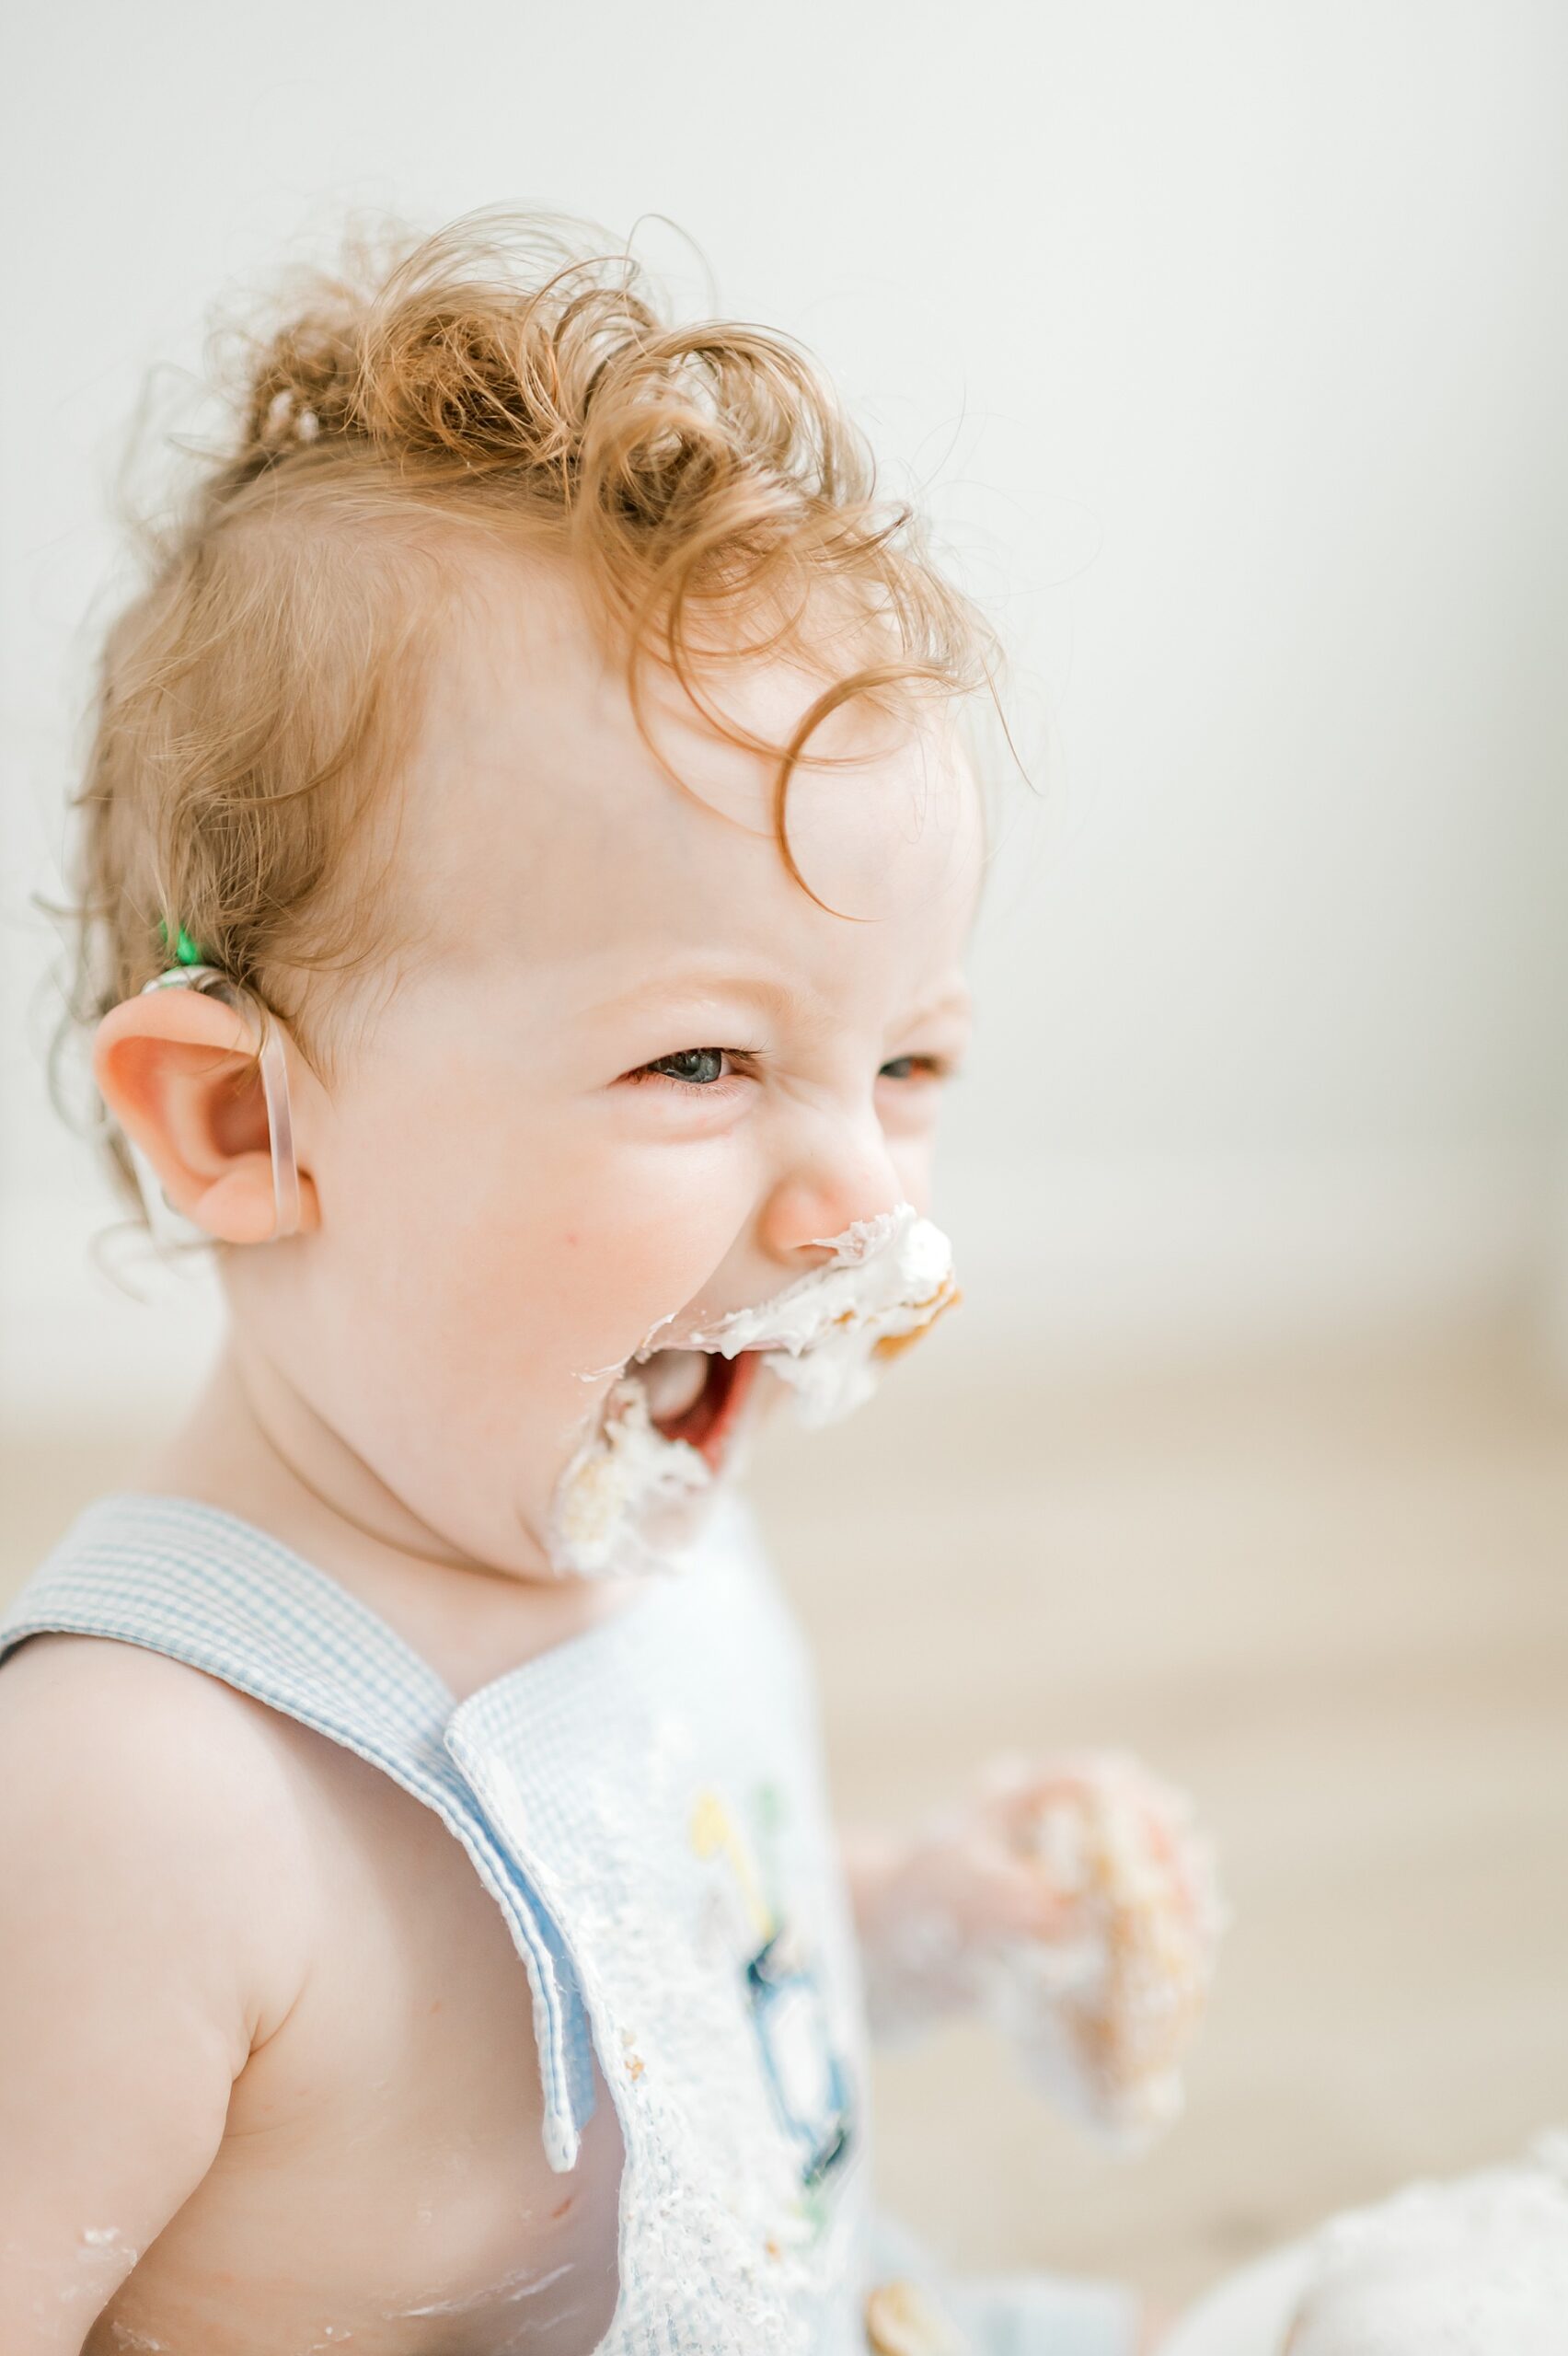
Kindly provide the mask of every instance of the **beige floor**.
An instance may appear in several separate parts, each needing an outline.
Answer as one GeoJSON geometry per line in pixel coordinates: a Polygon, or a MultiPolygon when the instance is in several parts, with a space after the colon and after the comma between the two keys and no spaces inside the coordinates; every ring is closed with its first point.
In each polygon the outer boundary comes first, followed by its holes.
{"type": "MultiPolygon", "coordinates": [[[[880,2064],[882,2174],[892,2200],[967,2264],[1029,2261],[1127,2273],[1178,2299],[1328,2211],[1423,2171],[1458,2169],[1514,2151],[1538,2125],[1568,2119],[1568,1404],[1535,1383],[1505,1339],[1454,1343],[1353,1362],[1259,1366],[1211,1375],[1044,1383],[979,1363],[956,1330],[912,1360],[855,1426],[770,1443],[755,1484],[778,1553],[819,1647],[840,1809],[904,1813],[939,1797],[987,1749],[1108,1741],[1132,1745],[1195,1791],[1218,1833],[1236,1917],[1182,2123],[1155,2156],[1126,2166],[1099,2157],[1010,2079],[1004,2054],[966,2030],[880,2064]]],[[[81,1438],[21,1449],[8,1467],[0,1583],[19,1576],[75,1506],[127,1467],[124,1439],[81,1438]]]]}

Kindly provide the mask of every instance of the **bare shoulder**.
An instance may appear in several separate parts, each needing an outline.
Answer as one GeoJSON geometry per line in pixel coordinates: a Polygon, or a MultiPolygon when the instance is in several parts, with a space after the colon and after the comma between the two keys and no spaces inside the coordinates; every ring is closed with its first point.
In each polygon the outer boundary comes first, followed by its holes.
{"type": "Polygon", "coordinates": [[[110,2295],[205,2177],[222,2144],[235,2081],[297,1999],[311,1949],[286,1864],[295,1840],[284,1752],[254,1703],[185,1666],[124,1643],[55,1634],[29,1639],[0,1669],[0,2201],[7,2260],[0,2269],[0,2346],[52,2356],[76,2350],[110,2295]]]}
{"type": "Polygon", "coordinates": [[[100,1802],[110,1799],[117,1818],[144,1798],[175,1803],[179,1817],[238,1806],[250,1817],[267,1819],[280,1796],[272,1782],[284,1775],[286,1752],[276,1738],[273,1714],[215,1678],[135,1643],[51,1633],[28,1640],[0,1669],[0,1750],[9,1769],[25,1768],[24,1783],[46,1782],[59,1799],[76,1784],[100,1802]]]}
{"type": "Polygon", "coordinates": [[[290,1931],[304,1936],[279,1894],[304,1887],[296,1869],[307,1830],[292,1755],[271,1712],[212,1677],[133,1643],[49,1634],[29,1639],[0,1669],[0,1880],[10,1892],[12,1921],[23,1892],[75,1895],[72,1911],[86,1924],[100,1913],[124,1926],[127,1910],[183,1924],[186,1934],[218,1944],[260,1943],[239,1965],[242,1977],[256,1976],[259,2003],[280,1973],[288,1980],[290,1931]]]}

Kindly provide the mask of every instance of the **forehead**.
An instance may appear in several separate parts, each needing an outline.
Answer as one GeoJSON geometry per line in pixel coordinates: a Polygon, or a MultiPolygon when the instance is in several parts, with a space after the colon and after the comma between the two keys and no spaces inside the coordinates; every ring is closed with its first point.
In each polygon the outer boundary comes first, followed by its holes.
{"type": "MultiPolygon", "coordinates": [[[[432,948],[490,963],[581,969],[584,981],[632,977],[680,952],[811,970],[846,986],[912,988],[958,964],[977,895],[983,852],[978,795],[945,709],[898,721],[853,705],[834,715],[790,780],[789,840],[801,872],[825,910],[787,872],[774,831],[777,762],[727,739],[662,668],[648,666],[643,736],[621,665],[602,649],[563,570],[497,563],[469,582],[458,621],[434,664],[422,730],[404,779],[397,867],[416,931],[432,948]]],[[[771,745],[785,741],[825,682],[776,662],[717,667],[710,688],[731,724],[771,745]]]]}

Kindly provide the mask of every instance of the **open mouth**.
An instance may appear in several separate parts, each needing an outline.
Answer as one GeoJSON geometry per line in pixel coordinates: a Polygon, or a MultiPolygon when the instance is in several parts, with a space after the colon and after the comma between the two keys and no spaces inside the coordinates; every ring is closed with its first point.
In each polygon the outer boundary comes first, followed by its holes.
{"type": "Polygon", "coordinates": [[[679,1561],[706,1509],[702,1495],[740,1462],[748,1404],[762,1364],[792,1391],[799,1419],[808,1427],[838,1421],[872,1393],[882,1360],[898,1354],[957,1299],[947,1239],[906,1202],[822,1242],[833,1249],[830,1260],[764,1302],[731,1311],[686,1333],[682,1344],[658,1347],[652,1336],[675,1322],[675,1314],[661,1318],[628,1361],[579,1378],[608,1386],[556,1484],[546,1543],[551,1564],[560,1576],[594,1577],[639,1575],[679,1561]]]}
{"type": "Polygon", "coordinates": [[[657,1350],[629,1369],[645,1389],[651,1423],[663,1440],[686,1443],[700,1454],[711,1471],[718,1472],[757,1373],[763,1353],[744,1350],[729,1359],[714,1352],[673,1348],[657,1350]]]}

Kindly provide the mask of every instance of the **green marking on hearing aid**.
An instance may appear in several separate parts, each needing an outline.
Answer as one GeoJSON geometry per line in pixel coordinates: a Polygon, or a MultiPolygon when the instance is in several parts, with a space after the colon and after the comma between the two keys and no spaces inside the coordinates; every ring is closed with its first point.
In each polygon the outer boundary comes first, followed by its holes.
{"type": "MultiPolygon", "coordinates": [[[[179,964],[189,966],[204,964],[206,960],[203,953],[190,939],[183,927],[178,927],[173,953],[179,964]]],[[[158,931],[166,948],[169,946],[169,930],[166,919],[159,919],[158,931]]]]}

